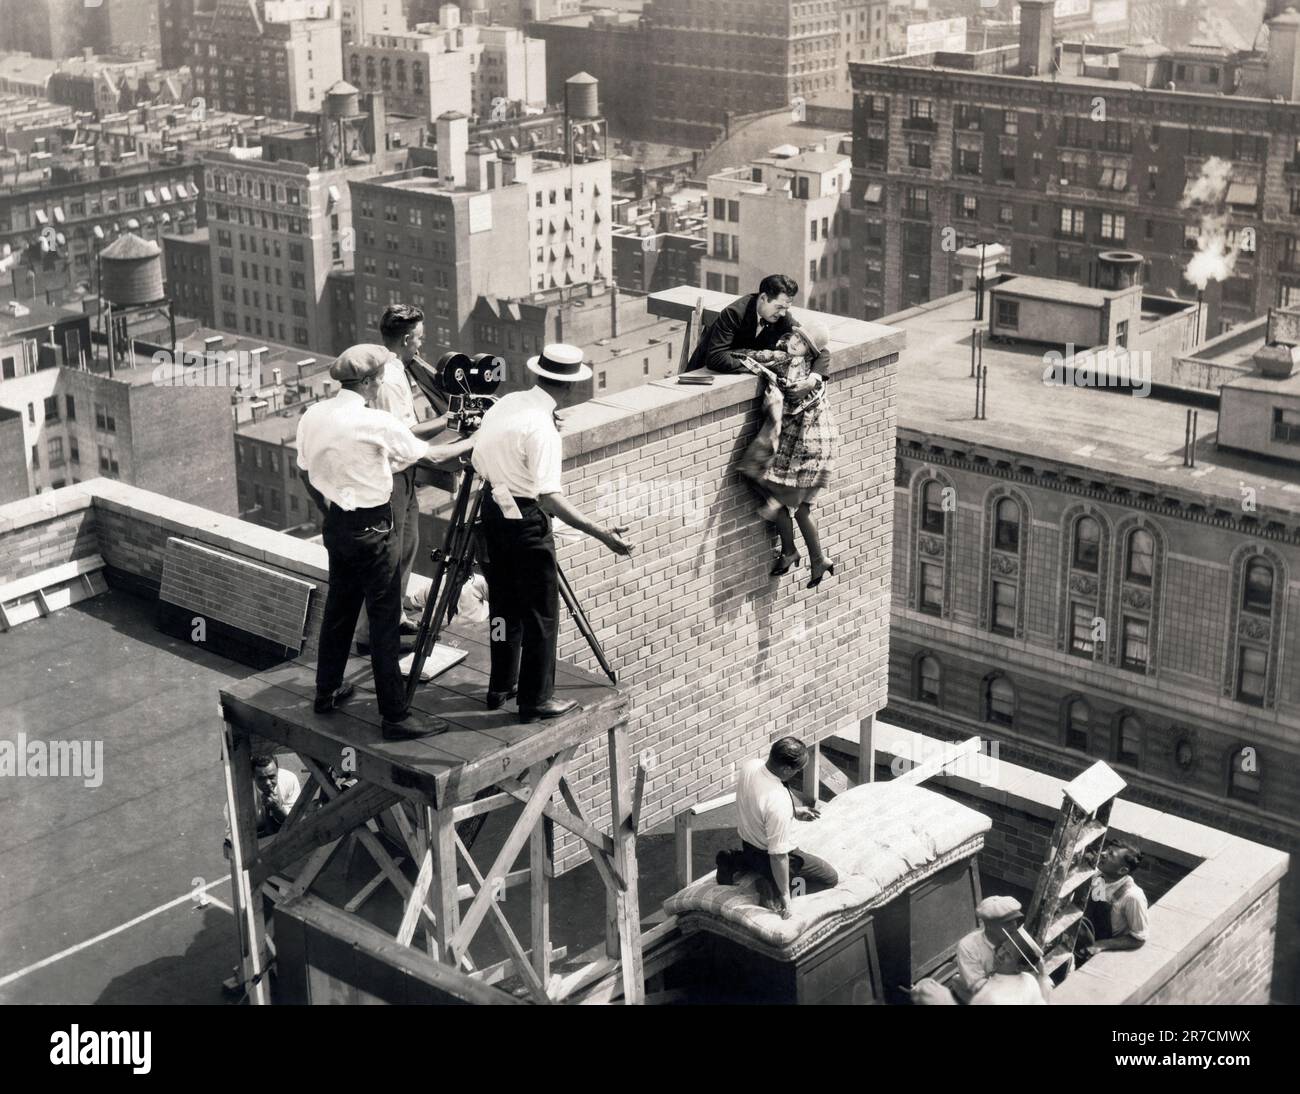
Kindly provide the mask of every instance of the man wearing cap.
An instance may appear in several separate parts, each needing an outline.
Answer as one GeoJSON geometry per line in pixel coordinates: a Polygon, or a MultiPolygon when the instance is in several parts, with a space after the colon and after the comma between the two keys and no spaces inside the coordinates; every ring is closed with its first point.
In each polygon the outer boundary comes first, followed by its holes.
{"type": "Polygon", "coordinates": [[[997,962],[996,954],[999,946],[1005,941],[1008,931],[1015,930],[1023,918],[1021,903],[1012,896],[996,895],[985,898],[976,906],[975,913],[982,926],[960,939],[956,950],[957,978],[953,985],[954,992],[962,1002],[969,1002],[994,972],[997,962]]]}
{"type": "MultiPolygon", "coordinates": [[[[381,317],[379,327],[384,347],[390,355],[384,364],[374,406],[395,416],[418,438],[428,439],[446,428],[446,417],[443,413],[423,422],[417,417],[407,367],[422,348],[424,333],[423,311],[411,305],[395,304],[387,307],[381,317]]],[[[394,469],[392,499],[395,536],[399,545],[399,587],[405,597],[409,578],[418,554],[419,513],[416,480],[416,463],[394,469]]],[[[402,634],[416,634],[419,621],[407,615],[404,608],[401,624],[402,634]]]]}
{"type": "Polygon", "coordinates": [[[516,694],[521,722],[560,716],[578,706],[573,700],[558,700],[553,696],[559,593],[552,525],[553,516],[599,540],[618,555],[630,555],[632,548],[619,537],[627,528],[600,528],[563,497],[561,482],[562,456],[555,395],[593,374],[579,347],[553,343],[526,362],[536,379],[534,387],[504,395],[489,409],[475,437],[473,469],[489,483],[482,505],[482,532],[488,558],[486,573],[489,589],[491,671],[486,706],[494,710],[516,694]]]}
{"type": "Polygon", "coordinates": [[[411,725],[399,663],[401,608],[399,548],[392,511],[393,467],[405,467],[422,458],[437,462],[453,459],[473,449],[473,439],[436,447],[420,439],[390,413],[372,407],[389,351],[378,345],[357,345],[345,351],[330,369],[330,377],[342,385],[338,395],[310,406],[300,420],[296,442],[298,463],[317,502],[326,511],[322,534],[329,558],[329,587],[319,641],[315,710],[326,715],[352,694],[353,686],[342,681],[362,602],[366,607],[370,628],[370,652],[383,735],[386,740],[408,739],[439,731],[418,729],[411,725]]]}
{"type": "Polygon", "coordinates": [[[1054,986],[1044,970],[1042,950],[1030,939],[1007,935],[995,951],[994,967],[988,978],[970,1000],[971,1006],[992,1005],[1048,1005],[1054,986]]]}
{"type": "Polygon", "coordinates": [[[724,308],[703,335],[687,366],[688,371],[701,368],[727,373],[745,371],[740,359],[751,351],[775,349],[778,341],[794,328],[788,312],[798,291],[798,282],[784,274],[772,274],[763,278],[756,293],[740,297],[724,308]]]}

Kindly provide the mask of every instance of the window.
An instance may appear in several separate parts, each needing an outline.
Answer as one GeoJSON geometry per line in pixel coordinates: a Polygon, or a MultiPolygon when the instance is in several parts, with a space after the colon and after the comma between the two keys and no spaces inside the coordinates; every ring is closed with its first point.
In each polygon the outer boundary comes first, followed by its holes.
{"type": "Polygon", "coordinates": [[[1085,229],[1084,210],[1065,207],[1060,212],[1059,232],[1064,235],[1075,237],[1083,237],[1085,229]]]}
{"type": "Polygon", "coordinates": [[[1273,425],[1272,436],[1275,441],[1291,444],[1300,444],[1300,410],[1278,407],[1274,407],[1272,419],[1273,425]]]}
{"type": "Polygon", "coordinates": [[[1268,661],[1267,650],[1242,645],[1239,650],[1236,698],[1240,701],[1259,706],[1264,705],[1268,661]]]}
{"type": "Polygon", "coordinates": [[[52,468],[63,464],[64,460],[63,443],[63,438],[59,437],[55,437],[47,440],[47,454],[48,466],[52,468]]]}
{"type": "Polygon", "coordinates": [[[957,195],[957,207],[956,211],[958,216],[965,219],[974,219],[978,217],[978,202],[977,198],[971,195],[957,195]]]}
{"type": "Polygon", "coordinates": [[[1003,110],[1002,130],[1005,135],[1018,135],[1018,112],[1011,110],[1003,110]]]}
{"type": "Polygon", "coordinates": [[[1147,620],[1130,617],[1124,617],[1121,655],[1123,668],[1144,673],[1148,668],[1149,647],[1149,624],[1147,620]]]}
{"type": "Polygon", "coordinates": [[[1124,241],[1126,233],[1126,217],[1122,214],[1103,212],[1101,216],[1101,227],[1100,232],[1102,239],[1113,241],[1124,241]]]}
{"type": "Polygon", "coordinates": [[[932,563],[922,562],[920,567],[921,583],[920,608],[925,612],[938,615],[942,614],[943,602],[943,589],[944,579],[942,566],[932,563]]]}
{"type": "Polygon", "coordinates": [[[992,602],[991,606],[992,628],[996,633],[1015,636],[1017,594],[1017,587],[1014,583],[1002,581],[992,581],[992,602]]]}
{"type": "Polygon", "coordinates": [[[722,275],[718,273],[706,273],[705,279],[706,283],[706,288],[712,291],[722,291],[722,275]]]}
{"type": "Polygon", "coordinates": [[[1267,616],[1272,612],[1274,573],[1272,566],[1262,558],[1254,558],[1247,564],[1244,581],[1241,608],[1255,614],[1267,616]]]}
{"type": "Polygon", "coordinates": [[[1136,768],[1140,766],[1142,731],[1141,725],[1137,718],[1131,715],[1123,715],[1119,722],[1115,757],[1117,762],[1136,768]]]}
{"type": "Polygon", "coordinates": [[[995,511],[995,533],[994,546],[1001,550],[1015,551],[1019,550],[1020,532],[1020,505],[1012,498],[1004,498],[998,501],[995,511]]]}
{"type": "Polygon", "coordinates": [[[1128,338],[1128,320],[1122,320],[1117,323],[1115,339],[1117,346],[1121,348],[1127,348],[1128,338]]]}
{"type": "MultiPolygon", "coordinates": [[[[713,219],[722,220],[726,220],[726,199],[722,198],[713,198],[713,219]]],[[[537,205],[541,206],[541,192],[537,193],[537,205]]]]}
{"type": "Polygon", "coordinates": [[[1091,659],[1094,653],[1093,624],[1094,609],[1089,605],[1072,601],[1070,605],[1071,617],[1070,653],[1091,659]]]}
{"type": "Polygon", "coordinates": [[[115,418],[102,404],[96,403],[94,405],[96,428],[101,431],[108,432],[116,432],[115,418]]]}
{"type": "Polygon", "coordinates": [[[729,222],[738,222],[740,209],[738,200],[729,200],[727,203],[727,218],[729,222]]]}
{"type": "Polygon", "coordinates": [[[1231,754],[1229,766],[1229,797],[1252,801],[1258,800],[1260,791],[1260,778],[1257,749],[1251,747],[1241,747],[1231,754]]]}
{"type": "Polygon", "coordinates": [[[1084,516],[1076,521],[1073,540],[1072,562],[1073,568],[1096,573],[1098,568],[1101,528],[1099,522],[1092,517],[1084,516]]]}
{"type": "Polygon", "coordinates": [[[908,162],[910,167],[928,169],[931,165],[931,149],[928,143],[908,142],[908,162]]]}
{"type": "Polygon", "coordinates": [[[958,149],[956,172],[960,174],[973,175],[979,176],[981,172],[981,154],[978,150],[966,149],[958,149]]]}
{"type": "Polygon", "coordinates": [[[943,506],[943,489],[941,483],[937,480],[930,480],[923,488],[922,499],[923,505],[921,527],[923,531],[942,533],[945,529],[945,512],[943,506]]]}
{"type": "Polygon", "coordinates": [[[1018,330],[1019,301],[998,298],[997,303],[997,325],[1001,328],[1012,330],[1018,330]]]}
{"type": "Polygon", "coordinates": [[[933,119],[933,102],[929,99],[913,99],[909,100],[909,120],[931,123],[933,119]]]}
{"type": "Polygon", "coordinates": [[[1015,693],[1013,685],[1006,677],[998,676],[987,682],[985,689],[985,702],[984,721],[1007,726],[1013,726],[1015,709],[1015,693]]]}
{"type": "Polygon", "coordinates": [[[940,698],[941,672],[939,664],[934,657],[927,655],[920,658],[917,666],[916,687],[916,696],[919,701],[932,705],[938,706],[940,698]]]}
{"type": "Polygon", "coordinates": [[[929,196],[928,188],[916,186],[905,186],[904,191],[905,214],[915,217],[928,217],[929,213],[928,195],[929,196]]]}
{"type": "Polygon", "coordinates": [[[1089,746],[1090,708],[1086,702],[1077,699],[1070,701],[1067,705],[1065,733],[1065,745],[1069,748],[1086,753],[1089,746]]]}
{"type": "Polygon", "coordinates": [[[1154,554],[1154,540],[1150,533],[1138,528],[1130,534],[1126,553],[1125,580],[1151,585],[1154,554]]]}

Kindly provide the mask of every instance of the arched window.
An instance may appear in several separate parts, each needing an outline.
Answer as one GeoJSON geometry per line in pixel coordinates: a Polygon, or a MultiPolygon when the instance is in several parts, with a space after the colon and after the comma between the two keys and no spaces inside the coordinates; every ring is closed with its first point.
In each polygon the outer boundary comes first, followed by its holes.
{"type": "Polygon", "coordinates": [[[1272,611],[1274,580],[1274,571],[1272,565],[1263,557],[1256,557],[1249,560],[1246,566],[1241,606],[1244,610],[1260,615],[1269,616],[1272,611]]]}
{"type": "Polygon", "coordinates": [[[1015,707],[1015,691],[1011,681],[1004,676],[996,676],[989,680],[985,689],[985,721],[1006,726],[1012,726],[1014,721],[1015,707]]]}
{"type": "Polygon", "coordinates": [[[1095,573],[1098,569],[1101,527],[1097,519],[1084,515],[1076,521],[1073,538],[1072,565],[1076,569],[1095,573]]]}
{"type": "Polygon", "coordinates": [[[939,663],[933,656],[925,655],[920,658],[917,665],[916,678],[916,696],[919,701],[937,706],[939,705],[941,684],[941,669],[939,663]]]}
{"type": "Polygon", "coordinates": [[[1019,549],[1020,535],[1020,506],[1013,498],[1003,498],[997,502],[995,513],[995,533],[994,546],[999,550],[1015,551],[1019,549]]]}
{"type": "Polygon", "coordinates": [[[1136,529],[1129,536],[1126,554],[1125,573],[1126,580],[1147,585],[1151,585],[1154,559],[1154,540],[1150,532],[1143,529],[1136,529]]]}
{"type": "Polygon", "coordinates": [[[1260,776],[1257,750],[1249,745],[1234,750],[1230,757],[1229,772],[1229,796],[1243,800],[1254,801],[1258,799],[1260,791],[1260,776]]]}
{"type": "Polygon", "coordinates": [[[1086,753],[1089,747],[1090,709],[1087,703],[1079,698],[1068,702],[1066,714],[1065,743],[1067,747],[1086,753]]]}
{"type": "Polygon", "coordinates": [[[937,480],[930,480],[923,486],[922,501],[922,517],[921,526],[923,531],[941,533],[945,531],[945,514],[943,506],[943,485],[937,480]]]}
{"type": "Polygon", "coordinates": [[[1116,746],[1116,762],[1133,767],[1140,767],[1142,736],[1142,727],[1140,722],[1134,715],[1123,715],[1119,722],[1116,746]]]}

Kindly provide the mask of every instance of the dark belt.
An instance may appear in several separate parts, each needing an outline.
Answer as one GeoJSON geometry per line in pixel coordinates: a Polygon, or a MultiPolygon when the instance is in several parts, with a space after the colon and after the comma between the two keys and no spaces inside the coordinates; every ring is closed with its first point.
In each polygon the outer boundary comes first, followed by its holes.
{"type": "Polygon", "coordinates": [[[391,502],[386,502],[379,506],[346,510],[331,501],[329,515],[337,519],[352,523],[369,524],[377,520],[392,520],[392,509],[391,502]]]}
{"type": "MultiPolygon", "coordinates": [[[[539,504],[537,499],[528,497],[512,496],[516,504],[522,511],[530,507],[537,507],[539,504]]],[[[502,512],[498,504],[488,488],[485,492],[484,497],[484,504],[490,503],[492,509],[498,513],[502,512]]]]}

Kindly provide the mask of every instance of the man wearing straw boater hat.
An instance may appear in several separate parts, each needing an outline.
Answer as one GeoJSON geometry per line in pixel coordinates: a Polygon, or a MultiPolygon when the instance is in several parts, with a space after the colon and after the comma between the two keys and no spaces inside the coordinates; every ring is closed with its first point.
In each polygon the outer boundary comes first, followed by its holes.
{"type": "Polygon", "coordinates": [[[486,705],[494,710],[516,695],[521,722],[557,717],[577,707],[576,701],[556,699],[553,694],[559,599],[552,517],[597,539],[618,555],[630,555],[632,548],[619,537],[627,528],[600,528],[563,497],[561,482],[562,454],[555,395],[593,375],[580,348],[556,342],[526,361],[536,386],[503,396],[485,415],[475,438],[473,468],[490,485],[482,504],[482,535],[487,555],[486,573],[489,589],[491,670],[486,705]]]}

